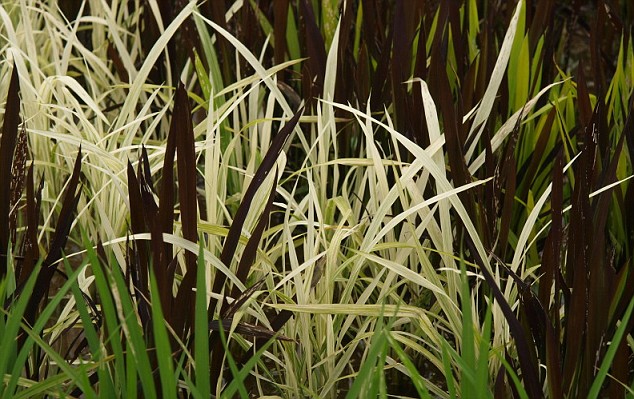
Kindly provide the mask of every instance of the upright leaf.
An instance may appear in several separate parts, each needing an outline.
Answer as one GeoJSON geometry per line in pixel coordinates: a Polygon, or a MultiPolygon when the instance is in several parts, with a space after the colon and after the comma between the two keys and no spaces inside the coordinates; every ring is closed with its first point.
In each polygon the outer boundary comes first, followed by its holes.
{"type": "MultiPolygon", "coordinates": [[[[4,182],[3,187],[0,191],[0,226],[9,226],[9,215],[11,204],[11,194],[9,187],[6,183],[11,181],[11,171],[13,163],[13,159],[18,133],[18,127],[20,120],[19,77],[17,69],[14,65],[9,86],[0,142],[0,182],[4,182]]],[[[10,233],[8,228],[2,227],[0,230],[0,279],[7,273],[7,262],[10,233]]]]}
{"type": "MultiPolygon", "coordinates": [[[[180,126],[176,140],[178,176],[179,183],[178,188],[183,238],[192,242],[196,242],[198,237],[197,220],[197,192],[196,181],[197,177],[196,160],[194,145],[194,136],[191,111],[184,84],[180,83],[176,93],[176,103],[172,122],[180,126]]],[[[186,330],[194,324],[194,309],[195,295],[193,290],[196,286],[197,266],[196,255],[188,251],[184,254],[186,270],[174,304],[178,310],[175,315],[179,332],[182,328],[186,330]],[[186,308],[190,311],[182,311],[186,308]]]]}

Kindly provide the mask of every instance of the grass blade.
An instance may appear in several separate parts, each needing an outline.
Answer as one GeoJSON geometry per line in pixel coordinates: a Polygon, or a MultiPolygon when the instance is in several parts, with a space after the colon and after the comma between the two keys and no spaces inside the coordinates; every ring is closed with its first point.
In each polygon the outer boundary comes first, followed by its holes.
{"type": "Polygon", "coordinates": [[[307,62],[310,74],[310,80],[315,82],[316,87],[314,91],[321,93],[323,87],[326,68],[326,50],[324,40],[321,34],[311,5],[308,0],[299,0],[299,6],[304,20],[306,33],[305,36],[308,56],[309,58],[307,62]]]}
{"type": "MultiPolygon", "coordinates": [[[[172,123],[176,123],[180,127],[176,140],[179,197],[181,222],[183,238],[190,241],[195,242],[198,236],[197,227],[198,218],[197,213],[197,192],[196,181],[197,177],[196,158],[194,148],[194,136],[191,113],[186,90],[181,82],[177,88],[174,112],[172,123]]],[[[175,313],[175,323],[174,327],[176,332],[186,331],[194,325],[194,310],[195,296],[192,289],[196,286],[197,267],[195,254],[188,251],[185,254],[185,264],[187,269],[176,297],[175,308],[180,310],[175,313]],[[189,313],[183,310],[190,309],[189,313]]],[[[168,280],[167,284],[171,285],[172,281],[168,280]]],[[[165,312],[172,311],[168,307],[165,312]]]]}
{"type": "Polygon", "coordinates": [[[475,149],[480,136],[482,133],[493,107],[496,96],[503,79],[505,70],[509,60],[522,8],[524,7],[523,1],[519,0],[504,39],[493,71],[488,85],[479,107],[468,135],[468,139],[472,140],[472,144],[466,154],[465,159],[469,162],[475,149]]]}
{"type": "MultiPolygon", "coordinates": [[[[2,135],[0,139],[0,181],[6,183],[12,181],[11,173],[18,132],[18,125],[20,121],[20,105],[19,90],[20,92],[19,77],[17,67],[14,65],[9,86],[2,130],[2,135]]],[[[7,272],[7,262],[10,233],[9,228],[0,228],[0,278],[4,276],[7,272]]],[[[0,226],[9,226],[9,216],[11,204],[11,193],[7,184],[0,191],[0,226]]]]}
{"type": "Polygon", "coordinates": [[[199,241],[199,247],[196,288],[195,300],[194,349],[196,381],[196,386],[202,398],[208,398],[211,394],[211,390],[209,377],[210,373],[210,361],[208,321],[207,310],[207,292],[206,285],[203,241],[201,237],[199,241]]]}
{"type": "MultiPolygon", "coordinates": [[[[231,264],[231,261],[234,257],[245,220],[256,193],[273,167],[287,140],[298,122],[303,111],[302,107],[284,126],[275,137],[271,145],[260,166],[255,173],[253,178],[243,197],[227,236],[221,254],[220,259],[228,268],[231,264]]],[[[215,280],[212,291],[218,294],[225,281],[224,276],[218,275],[215,280]]],[[[216,302],[212,300],[209,311],[212,312],[216,302]]]]}
{"type": "MultiPolygon", "coordinates": [[[[263,211],[259,218],[258,222],[251,235],[243,252],[235,275],[244,283],[246,283],[249,271],[256,257],[262,235],[269,222],[269,218],[275,196],[277,185],[277,168],[276,168],[269,196],[267,202],[263,211]]],[[[233,286],[232,297],[236,298],[238,295],[238,288],[233,286]]]]}
{"type": "Polygon", "coordinates": [[[47,293],[55,270],[54,264],[61,258],[72,225],[74,220],[73,215],[76,209],[81,193],[79,190],[79,182],[81,166],[81,159],[82,155],[80,147],[78,152],[73,171],[66,188],[58,221],[48,254],[44,260],[37,281],[30,298],[29,304],[26,311],[25,316],[26,321],[30,324],[34,323],[37,317],[37,309],[40,303],[47,293]]]}
{"type": "Polygon", "coordinates": [[[598,398],[604,381],[611,366],[613,360],[619,347],[619,345],[627,329],[632,312],[634,308],[634,298],[632,298],[611,341],[607,351],[601,363],[601,365],[588,393],[588,398],[598,398]]]}
{"type": "Polygon", "coordinates": [[[176,378],[174,368],[172,350],[162,311],[157,282],[153,272],[150,275],[150,288],[152,307],[151,306],[152,314],[153,338],[155,346],[157,361],[157,365],[160,378],[161,393],[163,398],[171,398],[176,397],[176,378]]]}
{"type": "Polygon", "coordinates": [[[534,357],[531,353],[531,348],[529,345],[529,341],[522,327],[503,294],[495,282],[493,277],[484,265],[480,256],[470,238],[468,236],[467,241],[471,253],[474,257],[484,277],[509,324],[509,328],[513,337],[514,337],[525,386],[531,398],[539,398],[543,397],[538,375],[538,366],[531,361],[534,357]]]}

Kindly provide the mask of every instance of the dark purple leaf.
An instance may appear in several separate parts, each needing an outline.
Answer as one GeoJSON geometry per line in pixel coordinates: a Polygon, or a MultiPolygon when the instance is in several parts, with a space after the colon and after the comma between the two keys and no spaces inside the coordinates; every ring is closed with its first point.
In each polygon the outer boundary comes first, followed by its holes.
{"type": "MultiPolygon", "coordinates": [[[[20,122],[20,101],[19,94],[20,88],[17,67],[14,65],[9,86],[5,108],[2,130],[2,135],[0,139],[0,182],[5,182],[3,189],[0,189],[0,226],[9,226],[9,215],[11,204],[11,194],[7,182],[11,182],[11,173],[18,132],[18,126],[20,122]]],[[[6,274],[8,250],[10,236],[10,232],[8,228],[0,228],[0,278],[6,274]]]]}

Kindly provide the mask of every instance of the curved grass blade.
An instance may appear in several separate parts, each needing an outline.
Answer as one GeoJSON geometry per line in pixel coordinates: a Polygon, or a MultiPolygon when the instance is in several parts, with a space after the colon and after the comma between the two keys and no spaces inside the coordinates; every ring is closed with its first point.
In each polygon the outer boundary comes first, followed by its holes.
{"type": "MultiPolygon", "coordinates": [[[[255,228],[251,235],[243,252],[235,275],[243,282],[246,283],[249,271],[254,262],[263,232],[269,222],[269,217],[275,196],[277,185],[277,176],[275,176],[267,202],[255,228]]],[[[232,292],[232,296],[235,297],[238,295],[239,289],[234,286],[232,292]]]]}
{"type": "Polygon", "coordinates": [[[468,139],[472,141],[472,145],[467,152],[465,158],[469,162],[476,148],[477,143],[486,125],[485,121],[487,121],[492,110],[494,101],[503,79],[504,75],[511,53],[513,43],[517,29],[521,11],[523,6],[523,1],[519,0],[510,23],[500,50],[499,56],[497,60],[488,85],[475,116],[474,120],[468,135],[468,139]]]}
{"type": "MultiPolygon", "coordinates": [[[[220,260],[225,266],[230,267],[231,261],[235,256],[237,247],[246,218],[256,193],[274,166],[285,144],[299,120],[303,112],[303,106],[295,114],[284,126],[275,137],[261,164],[256,171],[250,185],[247,189],[239,206],[224,243],[223,249],[221,253],[220,260]]],[[[211,378],[211,383],[214,387],[220,374],[222,358],[221,347],[216,334],[212,334],[212,340],[216,341],[213,348],[211,378]]],[[[227,277],[223,274],[216,274],[212,290],[215,293],[220,293],[227,277]]],[[[211,318],[216,307],[217,301],[212,298],[209,305],[208,314],[211,318]]]]}

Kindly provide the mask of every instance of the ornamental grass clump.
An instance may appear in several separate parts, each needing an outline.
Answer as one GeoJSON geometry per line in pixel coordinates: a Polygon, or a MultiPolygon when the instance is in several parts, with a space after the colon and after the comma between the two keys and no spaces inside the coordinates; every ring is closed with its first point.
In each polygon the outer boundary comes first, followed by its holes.
{"type": "Polygon", "coordinates": [[[633,48],[630,34],[634,13],[628,2],[593,6],[565,5],[549,0],[498,2],[468,0],[463,2],[316,1],[94,2],[24,0],[0,3],[0,102],[2,109],[0,147],[0,245],[0,396],[141,397],[445,397],[618,397],[631,393],[632,321],[631,237],[632,107],[633,48]]]}

